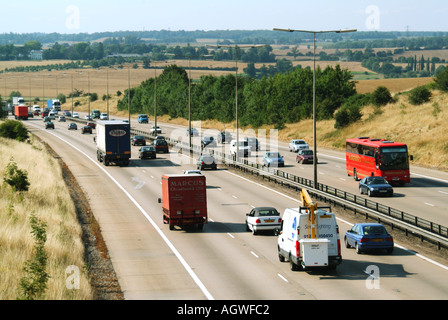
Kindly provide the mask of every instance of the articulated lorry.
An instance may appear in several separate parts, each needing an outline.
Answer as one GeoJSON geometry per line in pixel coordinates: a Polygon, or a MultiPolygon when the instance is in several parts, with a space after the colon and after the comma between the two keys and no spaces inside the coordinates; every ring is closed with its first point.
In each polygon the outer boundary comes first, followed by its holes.
{"type": "Polygon", "coordinates": [[[175,226],[195,226],[202,231],[204,224],[208,223],[207,212],[206,177],[201,174],[191,174],[171,175],[167,174],[162,176],[162,194],[163,222],[169,225],[169,229],[173,230],[175,226]]]}
{"type": "Polygon", "coordinates": [[[47,106],[51,111],[51,109],[55,109],[57,111],[61,111],[61,104],[60,100],[56,99],[51,99],[53,100],[47,100],[47,106]]]}
{"type": "Polygon", "coordinates": [[[97,150],[97,158],[99,162],[103,162],[107,166],[112,163],[121,166],[128,166],[130,161],[131,155],[130,128],[130,124],[122,121],[98,121],[96,128],[97,134],[96,138],[97,150]]]}

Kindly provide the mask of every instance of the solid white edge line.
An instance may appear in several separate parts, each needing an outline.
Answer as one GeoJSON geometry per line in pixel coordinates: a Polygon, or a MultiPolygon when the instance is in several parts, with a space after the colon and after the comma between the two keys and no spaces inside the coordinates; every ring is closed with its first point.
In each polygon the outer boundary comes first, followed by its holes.
{"type": "Polygon", "coordinates": [[[151,224],[154,228],[159,234],[168,246],[173,252],[189,274],[204,294],[209,300],[214,300],[213,296],[210,293],[194,272],[182,256],[162,231],[156,224],[153,220],[146,212],[130,194],[126,191],[124,187],[120,185],[118,181],[101,166],[97,161],[93,159],[84,152],[75,146],[71,143],[67,141],[53,133],[47,132],[53,135],[57,138],[66,143],[85,156],[104,172],[108,176],[126,195],[135,205],[151,224]]]}

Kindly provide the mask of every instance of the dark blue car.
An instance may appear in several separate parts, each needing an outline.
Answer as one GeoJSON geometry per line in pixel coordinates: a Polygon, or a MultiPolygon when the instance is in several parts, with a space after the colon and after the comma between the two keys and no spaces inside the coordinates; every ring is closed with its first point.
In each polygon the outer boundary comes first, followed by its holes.
{"type": "Polygon", "coordinates": [[[346,248],[355,247],[356,253],[360,254],[365,251],[369,251],[384,250],[389,254],[393,252],[394,244],[393,237],[388,233],[386,229],[382,224],[376,223],[359,223],[354,225],[351,229],[346,232],[344,239],[346,248]]]}
{"type": "Polygon", "coordinates": [[[373,176],[369,176],[362,179],[359,183],[359,190],[361,194],[366,194],[370,197],[371,196],[393,196],[393,188],[383,177],[373,176]]]}

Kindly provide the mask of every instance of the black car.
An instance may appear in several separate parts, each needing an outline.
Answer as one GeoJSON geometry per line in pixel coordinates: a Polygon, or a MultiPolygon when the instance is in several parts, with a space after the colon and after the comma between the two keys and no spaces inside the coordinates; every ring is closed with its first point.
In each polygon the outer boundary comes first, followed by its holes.
{"type": "Polygon", "coordinates": [[[45,129],[54,129],[54,124],[50,121],[49,121],[45,123],[45,129]]]}
{"type": "Polygon", "coordinates": [[[139,149],[139,158],[142,159],[147,158],[156,159],[156,150],[154,146],[144,146],[139,149]]]}
{"type": "Polygon", "coordinates": [[[77,130],[77,124],[75,123],[69,123],[68,128],[68,130],[77,130]]]}
{"type": "Polygon", "coordinates": [[[368,196],[381,195],[389,196],[393,196],[393,187],[382,177],[374,176],[370,176],[368,177],[364,177],[359,183],[359,190],[361,194],[362,194],[366,193],[368,196]]]}
{"type": "Polygon", "coordinates": [[[83,126],[82,129],[82,134],[87,133],[93,134],[92,133],[92,128],[89,126],[83,126]]]}
{"type": "Polygon", "coordinates": [[[143,136],[139,135],[134,136],[131,140],[131,144],[135,146],[135,145],[139,145],[146,146],[146,140],[143,136]]]}
{"type": "Polygon", "coordinates": [[[215,147],[217,145],[216,142],[212,136],[206,136],[202,138],[201,143],[202,148],[207,147],[215,147]]]}
{"type": "Polygon", "coordinates": [[[154,140],[153,144],[154,148],[155,146],[156,152],[161,152],[168,153],[169,151],[168,144],[166,140],[159,139],[155,139],[157,140],[154,140]]]}
{"type": "Polygon", "coordinates": [[[215,170],[217,169],[217,166],[215,158],[211,155],[203,155],[198,159],[197,164],[197,169],[200,170],[207,169],[207,168],[215,170]]]}
{"type": "Polygon", "coordinates": [[[233,138],[230,132],[224,131],[219,133],[218,132],[217,139],[218,143],[226,143],[224,142],[230,143],[230,142],[233,138]]]}

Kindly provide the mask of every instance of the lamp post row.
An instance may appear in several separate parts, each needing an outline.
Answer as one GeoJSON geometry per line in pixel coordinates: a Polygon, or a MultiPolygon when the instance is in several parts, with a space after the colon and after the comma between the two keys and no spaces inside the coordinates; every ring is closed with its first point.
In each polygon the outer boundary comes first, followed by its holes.
{"type": "MultiPolygon", "coordinates": [[[[316,60],[316,34],[329,33],[343,33],[356,32],[356,29],[338,30],[315,31],[309,30],[302,30],[278,28],[274,28],[273,31],[290,32],[290,33],[294,32],[309,33],[313,34],[313,152],[316,160],[317,158],[317,146],[316,123],[316,66],[315,68],[316,60]]],[[[238,49],[263,47],[267,45],[207,45],[207,47],[224,48],[235,49],[235,103],[237,142],[236,159],[239,160],[239,129],[238,106],[238,49]]],[[[188,104],[189,116],[189,145],[191,149],[191,104],[190,89],[191,84],[189,81],[189,100],[188,104]]],[[[314,177],[314,188],[318,188],[317,169],[317,161],[313,161],[314,177]]],[[[128,68],[128,103],[129,123],[130,121],[130,71],[128,68]]],[[[107,108],[109,109],[108,93],[107,93],[107,108]]],[[[191,67],[189,61],[190,76],[191,78],[191,67]]],[[[90,100],[89,102],[89,114],[90,112],[90,100]]],[[[73,86],[73,75],[72,77],[72,88],[73,86]]],[[[89,90],[90,88],[90,80],[88,80],[89,84],[89,90]]],[[[157,121],[155,124],[155,128],[157,128],[157,121]]],[[[72,112],[73,110],[73,100],[72,102],[72,112]]],[[[155,114],[155,119],[157,119],[157,114],[155,114]]],[[[108,81],[108,73],[107,75],[107,83],[108,81]]],[[[154,102],[156,107],[156,99],[154,102]]],[[[5,92],[6,90],[6,83],[5,85],[5,92]]],[[[108,83],[107,85],[107,90],[108,92],[108,83]]],[[[156,92],[155,94],[155,100],[156,98],[156,92]]],[[[191,57],[189,59],[190,62],[191,57]]]]}

